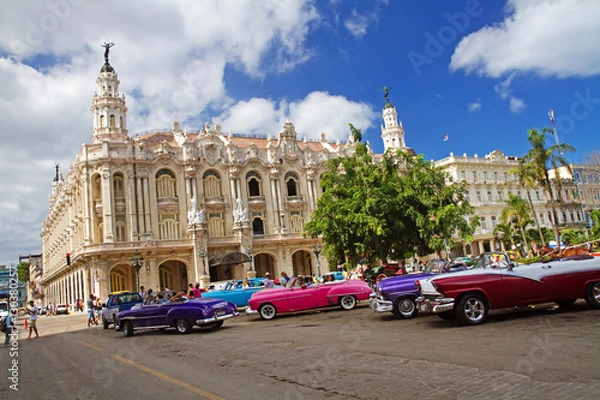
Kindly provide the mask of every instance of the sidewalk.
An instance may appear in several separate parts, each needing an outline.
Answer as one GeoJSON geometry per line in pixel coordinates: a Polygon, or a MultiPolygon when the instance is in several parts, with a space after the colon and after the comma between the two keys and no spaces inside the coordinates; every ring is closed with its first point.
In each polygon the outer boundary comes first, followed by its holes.
{"type": "MultiPolygon", "coordinates": [[[[68,315],[61,315],[48,317],[44,315],[38,317],[37,324],[38,331],[40,336],[43,336],[87,329],[87,313],[73,313],[68,315]]],[[[18,317],[16,323],[19,329],[19,339],[27,339],[29,333],[29,329],[25,330],[24,325],[25,321],[29,322],[29,317],[18,317]]],[[[93,327],[96,328],[101,328],[101,324],[93,327]]],[[[35,336],[35,332],[34,332],[32,337],[35,336]]]]}

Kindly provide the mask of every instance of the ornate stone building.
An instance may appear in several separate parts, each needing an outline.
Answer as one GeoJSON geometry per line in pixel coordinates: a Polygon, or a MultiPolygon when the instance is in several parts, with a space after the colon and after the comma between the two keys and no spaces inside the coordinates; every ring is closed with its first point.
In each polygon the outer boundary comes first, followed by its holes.
{"type": "MultiPolygon", "coordinates": [[[[297,275],[329,271],[326,259],[317,259],[313,249],[320,241],[304,236],[304,224],[309,220],[321,192],[319,181],[327,159],[354,153],[355,145],[352,138],[345,144],[327,142],[323,133],[318,141],[300,140],[293,124],[287,120],[276,137],[250,137],[223,133],[220,126],[205,125],[199,132],[182,131],[179,122],[174,122],[170,131],[128,136],[126,96],[119,94],[119,76],[109,62],[107,46],[105,62],[100,71],[91,109],[93,122],[92,142],[83,144],[65,178],[57,166],[48,213],[41,232],[44,262],[43,283],[48,301],[72,303],[77,299],[86,299],[92,293],[103,298],[111,292],[136,289],[138,284],[147,288],[185,290],[189,282],[210,282],[285,271],[297,275]]],[[[381,135],[387,148],[404,148],[404,132],[393,107],[387,101],[381,135]]]]}

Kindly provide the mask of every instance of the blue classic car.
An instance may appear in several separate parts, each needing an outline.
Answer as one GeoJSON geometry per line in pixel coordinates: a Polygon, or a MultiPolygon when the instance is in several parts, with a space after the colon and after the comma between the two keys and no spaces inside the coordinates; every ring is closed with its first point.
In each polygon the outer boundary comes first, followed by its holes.
{"type": "Polygon", "coordinates": [[[206,292],[202,294],[202,298],[211,298],[222,299],[234,303],[236,306],[241,307],[247,306],[250,298],[257,291],[264,289],[264,284],[256,286],[243,287],[234,282],[228,282],[219,290],[214,290],[206,292]]]}
{"type": "Polygon", "coordinates": [[[209,328],[217,328],[223,325],[224,320],[239,315],[237,308],[233,303],[218,299],[187,299],[183,298],[173,301],[166,301],[160,304],[138,305],[129,310],[121,312],[118,316],[120,326],[126,336],[131,336],[134,330],[149,329],[162,329],[174,327],[178,333],[185,334],[190,333],[194,325],[209,328]]]}
{"type": "Polygon", "coordinates": [[[464,263],[452,264],[444,260],[432,260],[426,271],[422,273],[403,275],[391,277],[382,280],[376,285],[375,290],[370,299],[370,305],[374,312],[391,312],[399,318],[410,318],[415,316],[418,312],[415,301],[420,294],[415,284],[417,280],[424,279],[438,274],[466,270],[467,266],[464,263]]]}

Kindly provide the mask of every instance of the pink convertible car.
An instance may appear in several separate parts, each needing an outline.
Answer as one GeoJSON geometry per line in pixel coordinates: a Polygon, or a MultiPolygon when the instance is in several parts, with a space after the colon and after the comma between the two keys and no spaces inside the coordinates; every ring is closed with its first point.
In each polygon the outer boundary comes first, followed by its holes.
{"type": "Polygon", "coordinates": [[[347,280],[345,281],[337,281],[303,287],[286,287],[267,289],[254,293],[250,299],[246,313],[251,314],[257,313],[265,320],[271,320],[279,313],[290,313],[318,308],[338,306],[345,310],[352,310],[360,300],[368,300],[372,290],[363,280],[347,280]]]}

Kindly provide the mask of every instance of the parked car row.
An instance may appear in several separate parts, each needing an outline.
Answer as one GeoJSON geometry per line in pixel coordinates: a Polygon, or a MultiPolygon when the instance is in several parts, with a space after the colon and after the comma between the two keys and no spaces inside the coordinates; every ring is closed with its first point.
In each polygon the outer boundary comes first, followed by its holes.
{"type": "Polygon", "coordinates": [[[505,252],[489,252],[483,254],[472,267],[465,268],[455,267],[442,261],[431,264],[437,271],[430,270],[425,274],[396,277],[383,280],[377,285],[376,293],[371,300],[371,306],[375,312],[390,311],[402,318],[410,318],[421,312],[436,314],[443,319],[457,319],[466,324],[480,324],[486,320],[490,309],[506,308],[553,302],[562,307],[568,307],[582,297],[592,308],[600,308],[600,259],[587,255],[562,258],[525,265],[520,265],[505,252]]]}
{"type": "Polygon", "coordinates": [[[238,288],[234,281],[219,291],[204,293],[201,299],[180,299],[157,304],[145,305],[133,298],[137,293],[118,293],[110,297],[103,312],[103,325],[112,323],[121,328],[126,336],[131,336],[135,330],[175,328],[177,332],[184,334],[191,332],[193,326],[210,329],[222,326],[225,320],[239,315],[238,304],[249,304],[245,312],[249,315],[257,314],[264,320],[272,320],[276,315],[329,307],[339,307],[344,310],[352,310],[361,301],[368,300],[374,312],[391,312],[399,318],[411,318],[420,313],[436,314],[444,319],[457,319],[466,324],[478,324],[485,321],[490,309],[523,306],[540,303],[555,302],[561,307],[567,307],[580,298],[585,299],[591,307],[600,309],[600,258],[589,256],[580,256],[558,259],[521,266],[505,252],[485,252],[472,266],[466,266],[464,262],[454,263],[434,259],[423,273],[395,276],[383,279],[376,285],[374,293],[368,284],[361,280],[339,280],[311,285],[295,285],[266,289],[259,287],[238,288]]]}

